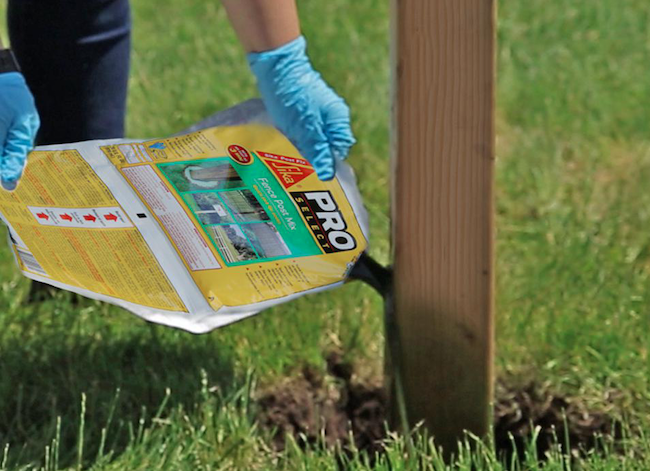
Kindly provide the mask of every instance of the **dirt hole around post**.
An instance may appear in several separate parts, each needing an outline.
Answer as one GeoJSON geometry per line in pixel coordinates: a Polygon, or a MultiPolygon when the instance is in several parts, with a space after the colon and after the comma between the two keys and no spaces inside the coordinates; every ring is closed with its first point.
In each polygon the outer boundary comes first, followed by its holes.
{"type": "MultiPolygon", "coordinates": [[[[328,448],[339,444],[343,450],[356,449],[367,452],[371,457],[383,450],[387,400],[381,381],[358,382],[354,378],[354,369],[339,352],[327,355],[327,374],[306,366],[298,375],[283,380],[260,391],[256,400],[258,424],[271,436],[271,446],[277,451],[283,451],[288,435],[292,435],[301,447],[306,448],[324,443],[328,448]]],[[[585,405],[576,399],[553,394],[546,388],[532,382],[524,387],[510,387],[502,382],[497,383],[494,413],[494,437],[497,454],[508,459],[515,453],[522,459],[535,429],[539,427],[536,449],[540,460],[556,444],[565,452],[577,456],[595,448],[600,438],[617,440],[622,438],[622,424],[605,411],[589,411],[585,405]]]]}

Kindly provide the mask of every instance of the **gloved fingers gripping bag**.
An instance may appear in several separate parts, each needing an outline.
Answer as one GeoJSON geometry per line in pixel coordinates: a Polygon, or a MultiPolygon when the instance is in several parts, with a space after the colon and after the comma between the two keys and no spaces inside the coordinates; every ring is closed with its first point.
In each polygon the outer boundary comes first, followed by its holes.
{"type": "Polygon", "coordinates": [[[0,74],[0,180],[2,187],[8,190],[13,190],[22,174],[28,153],[33,147],[34,142],[40,123],[39,116],[35,106],[34,99],[22,75],[18,72],[6,72],[0,74]]]}
{"type": "Polygon", "coordinates": [[[339,286],[367,246],[367,219],[350,166],[339,161],[335,178],[327,183],[319,180],[312,166],[279,131],[269,125],[269,118],[259,100],[252,100],[213,116],[187,133],[168,138],[141,141],[115,140],[38,147],[30,155],[23,179],[14,192],[0,192],[0,213],[9,230],[10,245],[21,271],[30,278],[95,299],[116,304],[150,321],[200,334],[252,315],[264,309],[303,295],[339,286]]]}
{"type": "Polygon", "coordinates": [[[330,180],[334,176],[336,169],[336,160],[344,160],[355,141],[350,124],[350,114],[349,109],[343,98],[336,93],[313,67],[307,55],[307,44],[305,38],[301,36],[291,42],[270,51],[250,53],[247,56],[250,67],[257,80],[257,84],[267,109],[275,124],[310,162],[321,180],[330,180]]]}

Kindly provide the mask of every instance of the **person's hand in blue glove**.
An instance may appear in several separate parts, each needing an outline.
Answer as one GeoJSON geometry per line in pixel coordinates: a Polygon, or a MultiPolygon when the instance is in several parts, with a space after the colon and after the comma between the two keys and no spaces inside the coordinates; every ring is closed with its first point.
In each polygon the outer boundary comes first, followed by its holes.
{"type": "Polygon", "coordinates": [[[29,90],[22,74],[15,72],[0,73],[0,178],[2,187],[7,190],[15,189],[22,174],[25,166],[28,153],[32,150],[34,142],[40,123],[33,96],[29,90]]]}
{"type": "Polygon", "coordinates": [[[301,36],[287,44],[266,52],[251,53],[247,55],[250,66],[257,79],[258,87],[268,111],[275,124],[291,141],[303,156],[309,160],[321,180],[330,180],[335,176],[336,160],[346,158],[351,147],[355,142],[350,125],[350,111],[344,100],[334,92],[313,68],[306,54],[306,40],[301,36]]]}
{"type": "Polygon", "coordinates": [[[350,125],[350,110],[343,99],[335,93],[312,67],[306,52],[307,45],[305,39],[301,36],[291,42],[270,51],[248,53],[248,61],[257,79],[257,84],[267,109],[276,126],[284,133],[306,159],[310,161],[321,180],[332,180],[336,171],[336,160],[346,158],[350,149],[355,142],[350,125]]]}
{"type": "Polygon", "coordinates": [[[303,156],[311,162],[320,180],[329,180],[334,177],[337,159],[346,158],[350,148],[355,142],[350,126],[350,113],[345,101],[333,91],[313,68],[306,54],[306,41],[300,34],[300,24],[295,0],[222,0],[231,23],[248,54],[248,61],[256,78],[261,95],[274,123],[292,142],[303,156]]]}

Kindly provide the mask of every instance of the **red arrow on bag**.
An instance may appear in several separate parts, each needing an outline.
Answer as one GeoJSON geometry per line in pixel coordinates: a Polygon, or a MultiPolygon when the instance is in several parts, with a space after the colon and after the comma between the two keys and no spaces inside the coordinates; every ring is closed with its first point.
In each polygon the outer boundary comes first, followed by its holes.
{"type": "Polygon", "coordinates": [[[117,216],[111,213],[108,214],[104,216],[106,220],[113,221],[117,221],[117,216]]]}
{"type": "Polygon", "coordinates": [[[37,216],[38,218],[48,220],[49,218],[50,217],[46,214],[41,212],[42,213],[37,213],[37,216]]]}
{"type": "Polygon", "coordinates": [[[84,215],[83,217],[85,220],[94,222],[96,221],[96,217],[92,215],[84,215]]]}
{"type": "Polygon", "coordinates": [[[72,221],[72,217],[68,214],[65,213],[60,216],[61,218],[62,219],[70,222],[72,221]]]}

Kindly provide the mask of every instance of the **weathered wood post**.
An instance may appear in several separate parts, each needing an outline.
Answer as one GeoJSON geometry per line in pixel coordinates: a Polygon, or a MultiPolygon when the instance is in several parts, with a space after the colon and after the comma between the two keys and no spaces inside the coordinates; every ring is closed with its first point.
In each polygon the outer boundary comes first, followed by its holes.
{"type": "MultiPolygon", "coordinates": [[[[401,353],[391,361],[400,368],[408,420],[411,427],[421,421],[448,453],[454,451],[456,440],[462,438],[464,429],[481,436],[487,433],[492,395],[493,333],[493,178],[494,156],[495,14],[495,0],[393,0],[393,72],[393,186],[392,211],[394,266],[394,319],[400,339],[401,353]]],[[[392,417],[398,416],[394,405],[392,417]]]]}

